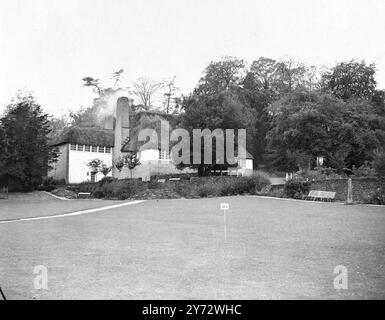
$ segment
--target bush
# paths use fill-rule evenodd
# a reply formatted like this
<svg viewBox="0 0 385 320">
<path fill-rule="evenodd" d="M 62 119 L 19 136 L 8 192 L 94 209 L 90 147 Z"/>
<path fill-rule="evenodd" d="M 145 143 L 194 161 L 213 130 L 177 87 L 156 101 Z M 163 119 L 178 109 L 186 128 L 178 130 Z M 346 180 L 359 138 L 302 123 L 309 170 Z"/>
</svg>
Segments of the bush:
<svg viewBox="0 0 385 320">
<path fill-rule="evenodd" d="M 98 182 L 99 186 L 103 186 L 104 184 L 113 182 L 118 180 L 117 178 L 109 176 L 106 176 L 104 177 Z"/>
<path fill-rule="evenodd" d="M 42 191 L 50 192 L 56 189 L 56 186 L 52 185 L 40 185 L 37 189 L 37 190 Z"/>
<path fill-rule="evenodd" d="M 373 166 L 376 172 L 377 176 L 381 177 L 385 177 L 385 151 L 383 150 L 381 151 L 376 153 L 375 157 L 373 161 Z"/>
<path fill-rule="evenodd" d="M 130 198 L 145 188 L 145 183 L 135 179 L 126 179 L 122 180 L 110 179 L 109 178 L 110 182 L 106 181 L 101 185 L 99 183 L 87 184 L 81 184 L 79 189 L 92 189 L 91 193 L 92 197 L 96 198 L 119 199 L 124 200 Z"/>
<path fill-rule="evenodd" d="M 121 200 L 126 200 L 132 197 L 132 194 L 130 193 L 123 192 L 121 193 L 120 193 L 118 197 L 120 201 Z"/>
<path fill-rule="evenodd" d="M 182 197 L 191 197 L 193 192 L 192 193 L 192 188 L 190 184 L 188 184 L 181 182 L 176 182 L 174 185 L 174 191 Z"/>
<path fill-rule="evenodd" d="M 356 168 L 353 164 L 352 172 L 354 176 L 359 177 L 373 177 L 376 175 L 376 171 L 371 167 L 368 161 L 364 161 L 366 162 L 361 166 L 358 168 Z"/>
<path fill-rule="evenodd" d="M 158 189 L 160 187 L 160 183 L 155 180 L 150 180 L 148 183 L 148 188 L 151 189 Z"/>
<path fill-rule="evenodd" d="M 92 195 L 92 197 L 100 199 L 105 197 L 106 196 L 104 192 L 102 191 L 104 190 L 98 190 L 94 191 L 91 195 Z"/>
<path fill-rule="evenodd" d="M 197 186 L 197 193 L 199 197 L 208 197 L 210 195 L 215 195 L 215 191 L 211 186 L 207 185 Z"/>
<path fill-rule="evenodd" d="M 267 175 L 263 173 L 260 173 L 256 172 L 250 177 L 247 178 L 252 179 L 256 190 L 253 191 L 255 192 L 249 192 L 253 194 L 257 191 L 261 191 L 265 186 L 270 185 L 270 181 Z"/>
<path fill-rule="evenodd" d="M 365 200 L 365 203 L 375 204 L 380 205 L 385 205 L 385 187 L 380 187 L 371 195 Z"/>
<path fill-rule="evenodd" d="M 310 190 L 311 183 L 309 182 L 295 181 L 290 181 L 285 184 L 284 188 L 284 192 L 287 197 L 297 199 L 302 199 L 304 195 L 307 195 Z"/>
<path fill-rule="evenodd" d="M 255 175 L 248 177 L 238 177 L 234 179 L 228 180 L 226 184 L 221 188 L 220 195 L 241 195 L 247 193 L 252 194 L 256 194 L 256 192 L 261 190 L 265 186 L 270 184 L 269 180 L 265 177 L 256 173 Z"/>
<path fill-rule="evenodd" d="M 297 173 L 294 175 L 294 179 L 301 181 L 323 180 L 332 179 L 339 179 L 344 177 L 336 172 L 337 170 L 332 168 L 324 167 L 318 167 L 320 168 L 316 168 L 313 170 L 309 170 L 305 172 L 301 172 Z"/>
</svg>

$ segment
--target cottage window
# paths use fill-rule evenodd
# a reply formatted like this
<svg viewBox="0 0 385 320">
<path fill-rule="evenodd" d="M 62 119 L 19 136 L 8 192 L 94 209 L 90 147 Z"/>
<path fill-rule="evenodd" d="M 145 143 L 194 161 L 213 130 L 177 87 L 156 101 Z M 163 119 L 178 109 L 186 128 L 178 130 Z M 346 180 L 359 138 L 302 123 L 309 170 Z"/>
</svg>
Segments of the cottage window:
<svg viewBox="0 0 385 320">
<path fill-rule="evenodd" d="M 77 151 L 83 151 L 84 149 L 84 145 L 77 145 Z"/>
<path fill-rule="evenodd" d="M 169 159 L 169 155 L 168 152 L 167 152 L 163 150 L 159 150 L 159 159 L 162 160 L 167 160 Z"/>
<path fill-rule="evenodd" d="M 97 152 L 97 146 L 92 146 L 92 152 Z"/>
<path fill-rule="evenodd" d="M 111 153 L 111 148 L 110 147 L 106 147 L 105 149 L 105 153 Z"/>
<path fill-rule="evenodd" d="M 85 150 L 86 152 L 90 152 L 90 148 L 92 148 L 88 145 L 85 145 Z"/>
<path fill-rule="evenodd" d="M 76 145 L 74 144 L 70 144 L 70 150 L 76 150 Z"/>
<path fill-rule="evenodd" d="M 104 147 L 99 146 L 98 149 L 99 154 L 100 153 L 104 153 L 105 151 L 104 152 Z"/>
</svg>

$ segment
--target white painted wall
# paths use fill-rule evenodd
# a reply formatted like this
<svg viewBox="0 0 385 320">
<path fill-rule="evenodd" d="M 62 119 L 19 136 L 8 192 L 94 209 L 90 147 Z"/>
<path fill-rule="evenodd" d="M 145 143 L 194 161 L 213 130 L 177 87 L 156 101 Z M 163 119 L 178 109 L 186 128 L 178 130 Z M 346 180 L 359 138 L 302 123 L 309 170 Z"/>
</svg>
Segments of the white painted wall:
<svg viewBox="0 0 385 320">
<path fill-rule="evenodd" d="M 70 150 L 69 153 L 69 183 L 80 183 L 86 181 L 91 181 L 91 171 L 89 167 L 86 166 L 88 162 L 94 159 L 99 159 L 109 166 L 113 165 L 112 164 L 112 153 L 108 153 L 90 152 Z M 98 181 L 105 176 L 101 173 L 96 174 L 96 181 Z M 107 176 L 112 176 L 111 171 Z"/>
<path fill-rule="evenodd" d="M 246 169 L 250 169 L 253 170 L 253 160 L 251 159 L 246 159 L 246 163 L 245 167 Z"/>
<path fill-rule="evenodd" d="M 244 176 L 248 176 L 252 175 L 253 171 L 253 160 L 251 159 L 242 159 L 238 160 L 238 167 L 236 168 L 229 168 L 229 175 Z"/>
<path fill-rule="evenodd" d="M 142 163 L 142 161 L 157 160 L 159 159 L 159 150 L 152 149 L 148 149 L 139 152 L 139 159 Z"/>
</svg>

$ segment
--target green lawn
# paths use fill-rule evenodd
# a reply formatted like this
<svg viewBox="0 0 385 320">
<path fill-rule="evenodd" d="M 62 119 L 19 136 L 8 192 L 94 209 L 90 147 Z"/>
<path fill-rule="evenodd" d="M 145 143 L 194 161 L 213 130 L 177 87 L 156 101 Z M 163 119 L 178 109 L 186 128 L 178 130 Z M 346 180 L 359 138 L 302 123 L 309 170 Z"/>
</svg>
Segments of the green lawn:
<svg viewBox="0 0 385 320">
<path fill-rule="evenodd" d="M 303 298 L 326 299 L 385 298 L 385 208 L 364 205 L 348 206 L 337 203 L 320 203 L 240 196 L 235 197 L 186 200 L 155 200 L 102 212 L 45 220 L 14 222 L 0 225 L 0 285 L 9 299 L 95 299 L 150 299 L 154 298 L 165 299 L 274 299 Z M 0 202 L 0 220 L 14 216 L 20 217 L 63 213 L 111 204 L 105 201 L 63 201 L 52 199 L 39 199 L 34 202 L 9 200 Z M 48 290 L 35 290 L 33 286 L 33 268 L 36 264 L 48 266 Z M 339 264 L 348 268 L 348 290 L 338 291 L 333 288 L 334 268 Z M 219 209 L 220 202 L 227 202 L 231 205 L 227 217 L 228 239 L 224 242 L 223 225 L 223 216 Z"/>
</svg>

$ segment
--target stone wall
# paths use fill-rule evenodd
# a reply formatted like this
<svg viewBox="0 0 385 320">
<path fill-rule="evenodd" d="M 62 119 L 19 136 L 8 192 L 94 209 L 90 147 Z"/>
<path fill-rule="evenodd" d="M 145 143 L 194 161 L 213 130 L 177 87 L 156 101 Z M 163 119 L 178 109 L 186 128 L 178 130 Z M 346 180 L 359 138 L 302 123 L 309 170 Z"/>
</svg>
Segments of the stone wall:
<svg viewBox="0 0 385 320">
<path fill-rule="evenodd" d="M 353 201 L 362 202 L 378 189 L 378 188 L 383 187 L 385 188 L 385 179 L 367 178 L 352 178 L 353 192 Z M 345 201 L 347 198 L 347 193 L 348 179 L 332 179 L 328 180 L 324 180 L 314 181 L 311 184 L 311 190 L 330 191 L 336 192 L 336 200 Z"/>
</svg>

